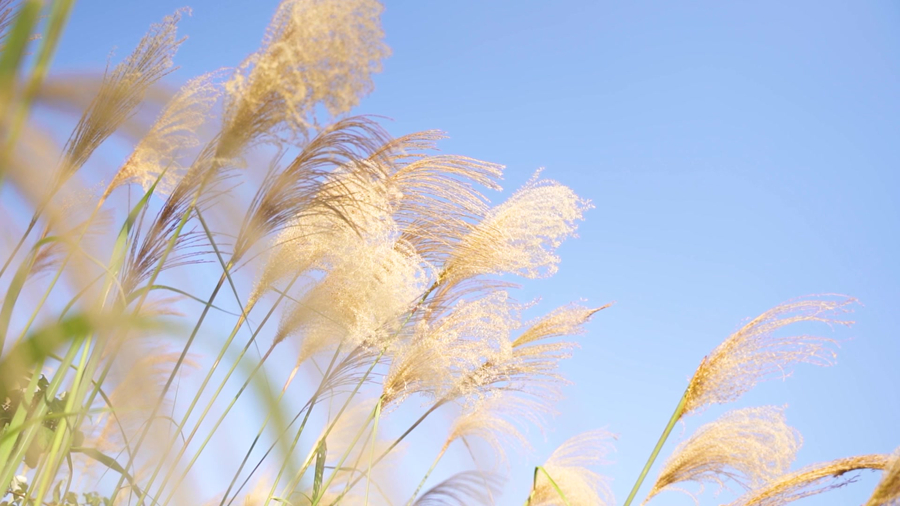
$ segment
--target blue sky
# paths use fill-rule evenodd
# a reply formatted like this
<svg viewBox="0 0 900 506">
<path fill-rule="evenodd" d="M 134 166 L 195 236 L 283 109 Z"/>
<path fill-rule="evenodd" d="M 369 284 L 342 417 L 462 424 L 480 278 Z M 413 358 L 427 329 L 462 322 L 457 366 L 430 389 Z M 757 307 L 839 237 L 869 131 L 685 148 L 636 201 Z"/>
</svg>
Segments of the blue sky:
<svg viewBox="0 0 900 506">
<path fill-rule="evenodd" d="M 387 128 L 396 135 L 437 127 L 450 135 L 441 150 L 505 164 L 507 193 L 525 182 L 538 167 L 594 203 L 577 238 L 563 245 L 561 270 L 554 278 L 527 283 L 520 296 L 524 301 L 540 295 L 544 309 L 582 298 L 595 305 L 617 301 L 590 323 L 577 354 L 563 369 L 573 381 L 545 440 L 535 433 L 535 455 L 512 458 L 512 475 L 500 504 L 519 504 L 526 496 L 532 468 L 568 436 L 604 426 L 619 436 L 613 465 L 598 469 L 613 478 L 613 488 L 621 504 L 698 362 L 743 321 L 779 303 L 805 294 L 840 293 L 859 298 L 852 329 L 810 329 L 843 340 L 835 368 L 798 367 L 791 379 L 761 384 L 737 403 L 690 417 L 673 434 L 663 456 L 696 427 L 730 408 L 768 404 L 787 405 L 786 418 L 805 435 L 796 466 L 863 453 L 889 453 L 900 445 L 900 340 L 900 239 L 900 177 L 896 168 L 900 157 L 900 6 L 893 2 L 537 2 L 407 2 L 387 2 L 383 23 L 393 54 L 375 80 L 376 89 L 355 112 L 390 116 Z M 215 68 L 236 65 L 257 47 L 277 1 L 159 0 L 155 2 L 83 0 L 76 5 L 56 60 L 56 70 L 100 68 L 114 45 L 118 56 L 128 53 L 148 26 L 187 2 L 194 12 L 179 29 L 189 37 L 175 60 L 182 67 L 168 78 L 173 85 Z M 878 477 L 865 472 L 856 484 L 798 505 L 860 504 L 867 498 Z M 689 497 L 667 492 L 650 504 L 692 505 Z M 700 504 L 727 502 L 707 491 Z"/>
</svg>

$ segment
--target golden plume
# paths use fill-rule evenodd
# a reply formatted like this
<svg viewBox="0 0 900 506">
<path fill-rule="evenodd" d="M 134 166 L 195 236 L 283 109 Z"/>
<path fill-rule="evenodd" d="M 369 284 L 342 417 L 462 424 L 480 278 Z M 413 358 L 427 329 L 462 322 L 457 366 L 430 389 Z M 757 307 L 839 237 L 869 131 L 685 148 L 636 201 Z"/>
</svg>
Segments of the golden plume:
<svg viewBox="0 0 900 506">
<path fill-rule="evenodd" d="M 831 365 L 836 354 L 828 347 L 835 342 L 830 339 L 806 335 L 782 337 L 773 335 L 777 330 L 788 325 L 805 322 L 817 322 L 848 325 L 852 322 L 838 320 L 832 315 L 845 311 L 845 307 L 855 301 L 849 298 L 838 300 L 803 299 L 780 305 L 755 318 L 729 337 L 704 358 L 691 380 L 685 396 L 684 415 L 695 412 L 711 404 L 720 404 L 734 401 L 760 381 L 787 375 L 792 364 L 802 362 L 818 365 Z"/>
<path fill-rule="evenodd" d="M 871 469 L 884 470 L 890 465 L 891 460 L 889 456 L 876 454 L 851 457 L 812 465 L 791 473 L 779 477 L 743 495 L 727 506 L 781 506 L 803 498 L 841 487 L 853 481 L 854 477 L 844 477 L 846 473 L 863 469 Z"/>
</svg>

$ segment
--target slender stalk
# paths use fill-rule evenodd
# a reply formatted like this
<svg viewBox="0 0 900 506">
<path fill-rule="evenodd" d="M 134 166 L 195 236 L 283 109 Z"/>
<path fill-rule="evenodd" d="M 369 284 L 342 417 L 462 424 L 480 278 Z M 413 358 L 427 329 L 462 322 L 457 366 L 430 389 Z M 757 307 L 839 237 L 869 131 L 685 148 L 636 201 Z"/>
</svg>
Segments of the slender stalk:
<svg viewBox="0 0 900 506">
<path fill-rule="evenodd" d="M 148 281 L 146 286 L 152 286 L 156 281 L 168 256 L 174 248 L 177 240 L 180 235 L 199 199 L 205 183 L 194 194 L 193 199 L 178 224 L 167 244 L 165 249 Z M 173 369 L 148 419 L 153 419 L 161 406 L 167 392 L 184 360 L 203 319 L 208 312 L 210 306 L 206 306 L 200 318 Z M 147 423 L 142 431 L 135 445 L 135 456 L 149 432 L 151 424 Z M 144 290 L 135 306 L 133 314 L 137 315 L 145 302 L 150 290 Z M 114 501 L 125 480 L 122 476 L 114 489 L 110 499 Z M 210 298 L 214 299 L 225 280 L 224 274 L 220 279 Z M 125 467 L 126 470 L 133 465 L 134 458 L 130 458 Z M 104 378 L 112 363 L 110 360 L 103 374 Z M 146 494 L 146 487 L 144 493 Z"/>
<path fill-rule="evenodd" d="M 322 437 L 327 437 L 341 415 L 373 370 L 387 350 L 385 345 L 379 354 L 360 380 L 343 405 L 335 418 Z M 412 318 L 415 313 L 425 302 L 429 296 L 439 285 L 441 276 L 428 288 L 408 314 L 406 318 L 397 331 L 392 337 L 396 337 L 402 329 Z M 424 415 L 383 454 L 370 466 L 375 465 L 389 452 L 431 412 L 445 402 L 440 401 Z M 297 475 L 285 490 L 285 495 L 289 495 L 296 487 L 311 462 L 311 455 L 309 456 Z M 274 498 L 275 489 L 284 470 L 283 465 L 275 481 L 264 506 L 268 506 L 269 502 Z M 339 501 L 346 493 L 360 478 L 359 476 L 340 495 L 335 502 Z M 369 476 L 367 472 L 361 476 Z M 297 439 L 301 436 L 298 432 Z"/>
<path fill-rule="evenodd" d="M 2 277 L 5 272 L 31 232 L 38 221 L 38 211 L 34 215 L 14 248 L 0 270 L 0 277 Z"/>
<path fill-rule="evenodd" d="M 383 398 L 379 398 L 376 408 L 375 418 L 372 432 L 368 470 L 368 474 L 371 475 L 372 466 L 372 462 L 374 458 L 375 446 L 377 439 L 377 431 L 380 418 L 383 401 Z M 368 505 L 369 490 L 369 486 L 371 482 L 371 478 L 367 478 L 365 500 L 366 505 Z"/>
<path fill-rule="evenodd" d="M 328 436 L 350 403 L 385 353 L 388 348 L 384 347 L 358 383 L 348 397 L 347 401 L 344 403 L 332 422 L 322 436 L 323 439 Z M 298 473 L 285 489 L 284 496 L 289 496 L 299 483 L 312 460 L 312 453 L 306 460 Z M 274 488 L 277 486 L 278 480 L 276 480 L 264 506 L 268 506 L 269 501 L 274 497 Z"/>
<path fill-rule="evenodd" d="M 187 475 L 219 427 L 244 391 L 250 383 L 257 372 L 259 371 L 273 351 L 277 343 L 273 343 L 250 373 L 245 381 L 208 433 L 191 460 L 184 469 L 179 470 L 181 474 L 166 498 L 161 504 L 168 504 Z M 189 436 L 185 442 L 176 460 L 177 461 L 182 457 L 189 444 L 199 428 L 201 423 L 212 406 L 213 402 L 221 392 L 221 388 L 215 392 L 207 408 L 203 413 Z M 160 486 L 158 494 L 162 493 L 176 469 L 174 465 L 167 474 Z M 235 359 L 234 365 L 238 365 L 239 359 Z M 152 503 L 157 503 L 156 499 Z"/>
<path fill-rule="evenodd" d="M 675 410 L 647 461 L 623 506 L 629 506 L 632 502 L 659 453 L 675 425 L 682 415 L 687 401 L 687 391 L 685 391 Z"/>
<path fill-rule="evenodd" d="M 400 436 L 372 463 L 371 467 L 373 467 L 381 461 L 433 412 L 448 401 L 442 400 L 436 403 L 424 413 Z M 368 476 L 368 471 L 353 480 L 347 490 L 351 489 L 360 479 Z M 335 504 L 341 499 L 346 492 L 346 491 L 335 500 Z"/>
<path fill-rule="evenodd" d="M 218 396 L 246 353 L 287 293 L 299 277 L 299 272 L 275 302 L 234 361 L 231 368 L 225 376 L 197 421 L 194 428 L 176 457 L 175 461 L 180 460 Z M 219 354 L 206 376 L 179 426 L 179 431 L 183 428 L 221 360 L 243 323 L 246 313 L 253 309 L 252 302 L 239 318 L 228 338 L 223 345 Z M 251 372 L 244 384 L 207 435 L 205 440 L 187 468 L 183 470 L 179 484 L 186 476 L 188 471 L 205 447 L 217 429 L 255 374 L 259 371 L 278 343 L 274 342 L 270 348 Z M 164 478 L 154 499 L 158 499 L 175 470 L 174 465 Z M 149 488 L 162 465 L 161 460 L 145 490 Z M 176 440 L 173 439 L 167 448 L 166 455 Z M 166 503 L 171 498 L 176 486 L 167 498 Z M 226 278 L 224 273 L 222 279 Z"/>
<path fill-rule="evenodd" d="M 444 444 L 442 448 L 418 485 L 411 497 L 407 503 L 407 506 L 412 506 L 413 503 L 429 477 L 449 447 L 449 442 Z M 370 467 L 370 473 L 371 471 L 371 465 Z"/>
<path fill-rule="evenodd" d="M 525 503 L 525 506 L 530 506 L 533 501 L 537 488 L 537 483 L 539 472 L 542 472 L 563 502 L 565 506 L 570 506 L 570 504 L 564 493 L 556 482 L 546 470 L 543 466 L 536 466 L 535 468 L 532 488 L 528 498 Z"/>
<path fill-rule="evenodd" d="M 264 421 L 238 469 L 224 494 L 219 506 L 224 506 L 228 496 L 236 482 L 239 476 L 269 421 L 272 415 L 271 410 Z M 338 346 L 324 374 L 319 387 L 304 408 L 309 407 L 306 417 L 302 424 L 304 425 L 314 404 L 315 404 L 321 392 L 325 381 L 329 376 L 340 353 L 341 347 Z M 263 458 L 264 459 L 277 443 L 278 439 L 287 432 L 287 428 L 299 417 L 299 413 L 278 437 L 266 453 Z M 284 386 L 280 395 L 274 404 L 278 405 L 284 395 L 293 376 L 293 374 Z M 229 506 L 235 499 L 243 486 L 243 485 L 235 492 L 235 496 L 228 502 Z M 251 476 L 256 469 L 250 472 Z M 288 453 L 293 450 L 292 446 Z"/>
<path fill-rule="evenodd" d="M 352 441 L 342 455 L 335 467 L 334 471 L 320 489 L 320 493 L 313 501 L 312 506 L 317 506 L 332 482 L 340 471 L 343 464 L 359 440 L 365 432 L 369 424 L 380 410 L 382 399 L 379 399 L 378 403 L 373 408 L 365 421 L 361 424 L 360 429 Z"/>
</svg>

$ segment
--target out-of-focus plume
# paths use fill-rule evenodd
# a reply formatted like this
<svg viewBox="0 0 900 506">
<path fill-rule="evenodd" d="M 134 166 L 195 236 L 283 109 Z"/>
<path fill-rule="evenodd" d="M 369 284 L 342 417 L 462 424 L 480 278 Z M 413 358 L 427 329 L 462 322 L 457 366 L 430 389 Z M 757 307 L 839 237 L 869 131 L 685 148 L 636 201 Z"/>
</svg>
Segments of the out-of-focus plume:
<svg viewBox="0 0 900 506">
<path fill-rule="evenodd" d="M 608 485 L 608 479 L 589 468 L 605 462 L 606 455 L 614 449 L 610 441 L 614 436 L 605 430 L 599 429 L 580 434 L 566 441 L 556 449 L 542 467 L 555 483 L 556 488 L 542 471 L 538 471 L 529 503 L 532 506 L 559 506 L 566 504 L 557 492 L 556 487 L 563 493 L 569 506 L 601 506 L 615 503 L 613 495 Z"/>
<path fill-rule="evenodd" d="M 774 335 L 777 330 L 788 325 L 805 322 L 818 322 L 847 325 L 853 322 L 838 320 L 834 315 L 843 313 L 854 300 L 849 298 L 837 300 L 803 299 L 778 306 L 755 318 L 729 337 L 704 358 L 691 380 L 686 395 L 684 414 L 695 412 L 711 404 L 720 404 L 734 401 L 758 382 L 776 377 L 785 377 L 793 363 L 803 362 L 819 365 L 831 365 L 836 353 L 829 347 L 835 342 L 830 339 L 806 335 L 782 337 Z"/>
<path fill-rule="evenodd" d="M 531 446 L 522 431 L 523 424 L 530 423 L 543 429 L 543 415 L 547 414 L 547 406 L 529 397 L 516 396 L 509 392 L 496 392 L 475 400 L 454 420 L 444 447 L 448 447 L 454 441 L 458 439 L 478 438 L 489 444 L 501 462 L 506 462 L 506 453 L 516 447 L 531 450 Z"/>
<path fill-rule="evenodd" d="M 702 426 L 687 440 L 679 445 L 666 462 L 644 504 L 661 491 L 673 488 L 674 484 L 688 482 L 717 484 L 720 490 L 731 480 L 746 489 L 755 488 L 783 474 L 790 467 L 801 444 L 801 438 L 796 430 L 787 425 L 782 409 L 774 407 L 760 407 L 730 411 L 715 421 Z"/>
<path fill-rule="evenodd" d="M 148 420 L 153 405 L 158 399 L 163 386 L 179 356 L 179 352 L 174 352 L 158 346 L 149 346 L 138 339 L 133 339 L 130 346 L 114 357 L 112 379 L 115 386 L 106 396 L 110 404 L 110 412 L 102 415 L 95 420 L 93 433 L 89 435 L 90 445 L 104 451 L 130 451 L 131 445 L 146 424 L 151 424 L 160 437 L 169 433 L 171 422 L 164 417 Z M 197 367 L 197 363 L 190 357 L 184 362 L 189 370 Z M 171 404 L 172 391 L 164 401 L 166 406 Z"/>
<path fill-rule="evenodd" d="M 492 497 L 498 493 L 502 481 L 496 474 L 473 471 L 464 471 L 453 475 L 425 492 L 415 501 L 414 506 L 465 506 L 473 504 L 493 504 Z"/>
</svg>

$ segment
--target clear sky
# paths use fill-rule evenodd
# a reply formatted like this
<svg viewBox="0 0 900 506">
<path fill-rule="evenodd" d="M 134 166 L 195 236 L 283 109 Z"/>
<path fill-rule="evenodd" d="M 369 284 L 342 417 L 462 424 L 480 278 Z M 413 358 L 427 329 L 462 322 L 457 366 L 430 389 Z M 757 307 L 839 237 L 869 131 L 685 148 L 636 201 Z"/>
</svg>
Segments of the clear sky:
<svg viewBox="0 0 900 506">
<path fill-rule="evenodd" d="M 737 403 L 690 417 L 674 432 L 663 456 L 694 429 L 730 408 L 768 404 L 787 405 L 786 417 L 805 437 L 795 466 L 863 453 L 888 453 L 900 446 L 900 172 L 900 4 L 890 1 L 698 2 L 474 1 L 432 2 L 387 2 L 383 23 L 393 54 L 375 80 L 376 88 L 356 112 L 389 116 L 388 129 L 396 135 L 437 127 L 451 135 L 441 149 L 507 165 L 506 191 L 515 189 L 538 168 L 594 202 L 578 237 L 563 245 L 561 269 L 555 278 L 525 284 L 521 299 L 542 295 L 544 309 L 582 298 L 595 305 L 617 301 L 590 323 L 575 357 L 563 366 L 573 381 L 545 439 L 534 433 L 536 454 L 512 457 L 512 477 L 499 504 L 522 504 L 533 469 L 564 439 L 584 430 L 605 426 L 619 436 L 613 464 L 597 469 L 613 478 L 613 490 L 621 504 L 698 362 L 745 319 L 796 296 L 837 292 L 859 298 L 852 329 L 812 329 L 843 341 L 835 368 L 798 367 L 791 379 L 762 384 Z M 218 67 L 234 66 L 257 47 L 276 4 L 276 0 L 81 0 L 76 6 L 57 57 L 56 69 L 99 68 L 115 45 L 119 56 L 127 54 L 150 24 L 186 4 L 194 9 L 179 30 L 190 37 L 175 60 L 182 67 L 169 78 L 173 84 Z M 878 476 L 864 472 L 858 483 L 799 505 L 861 504 L 870 493 Z M 650 503 L 677 506 L 693 505 L 689 497 L 669 492 Z M 732 495 L 706 492 L 700 504 L 722 504 Z"/>
</svg>

